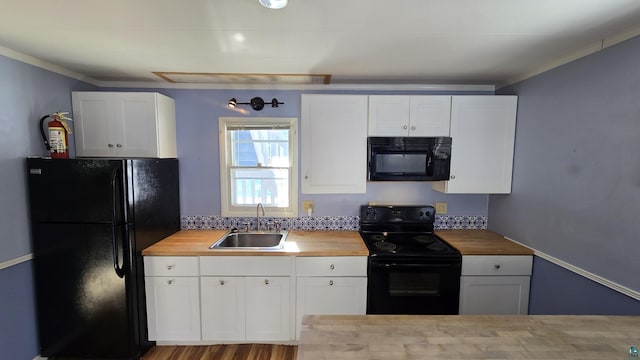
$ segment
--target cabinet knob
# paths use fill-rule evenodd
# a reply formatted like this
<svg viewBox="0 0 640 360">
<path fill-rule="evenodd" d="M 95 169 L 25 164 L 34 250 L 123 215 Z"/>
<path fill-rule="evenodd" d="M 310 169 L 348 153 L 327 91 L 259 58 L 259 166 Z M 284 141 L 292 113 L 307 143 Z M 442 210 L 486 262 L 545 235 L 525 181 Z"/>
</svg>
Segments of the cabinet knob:
<svg viewBox="0 0 640 360">
<path fill-rule="evenodd" d="M 167 279 L 167 284 L 172 285 L 174 282 L 174 280 L 172 279 L 168 280 Z"/>
<path fill-rule="evenodd" d="M 330 286 L 333 286 L 334 284 L 333 280 L 330 280 L 329 283 Z"/>
<path fill-rule="evenodd" d="M 416 130 L 416 126 L 411 126 L 411 130 Z"/>
<path fill-rule="evenodd" d="M 331 269 L 329 270 L 334 270 L 335 268 L 334 264 L 331 264 L 329 268 Z"/>
<path fill-rule="evenodd" d="M 169 264 L 168 266 L 167 264 L 167 270 L 171 270 L 175 267 L 174 266 L 173 264 Z"/>
<path fill-rule="evenodd" d="M 121 144 L 117 144 L 116 147 L 120 148 L 123 146 Z"/>
<path fill-rule="evenodd" d="M 108 147 L 112 148 L 115 146 L 112 144 L 108 144 Z"/>
<path fill-rule="evenodd" d="M 499 264 L 495 264 L 494 267 L 496 269 L 500 269 L 501 267 L 501 265 Z"/>
<path fill-rule="evenodd" d="M 404 124 L 403 129 L 407 130 L 405 129 L 408 129 L 408 127 L 409 126 L 405 125 Z"/>
<path fill-rule="evenodd" d="M 268 279 L 265 279 L 264 283 L 266 284 L 264 285 L 269 285 L 269 283 L 270 283 Z"/>
<path fill-rule="evenodd" d="M 221 286 L 224 285 L 225 285 L 225 281 L 224 280 L 220 280 L 220 282 L 219 282 Z"/>
<path fill-rule="evenodd" d="M 452 175 L 451 174 L 450 179 L 454 180 L 452 179 L 455 179 L 455 175 Z"/>
<path fill-rule="evenodd" d="M 306 179 L 309 179 L 309 176 L 307 175 L 306 174 L 304 178 Z"/>
</svg>

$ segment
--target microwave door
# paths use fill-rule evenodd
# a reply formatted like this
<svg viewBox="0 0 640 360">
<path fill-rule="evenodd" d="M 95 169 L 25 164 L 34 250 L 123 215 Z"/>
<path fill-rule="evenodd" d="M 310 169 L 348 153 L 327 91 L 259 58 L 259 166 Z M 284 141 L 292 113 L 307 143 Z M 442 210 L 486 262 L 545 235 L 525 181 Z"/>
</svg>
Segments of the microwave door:
<svg viewBox="0 0 640 360">
<path fill-rule="evenodd" d="M 434 173 L 434 163 L 433 165 L 434 156 L 433 152 L 429 151 L 428 151 L 426 155 L 425 162 L 425 168 L 426 176 L 429 177 L 433 177 Z"/>
</svg>

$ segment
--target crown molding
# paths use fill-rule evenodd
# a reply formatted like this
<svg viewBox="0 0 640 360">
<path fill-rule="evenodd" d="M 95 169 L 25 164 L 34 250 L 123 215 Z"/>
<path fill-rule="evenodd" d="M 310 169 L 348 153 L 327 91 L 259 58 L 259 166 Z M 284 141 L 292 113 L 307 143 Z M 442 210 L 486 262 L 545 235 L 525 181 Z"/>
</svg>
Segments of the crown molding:
<svg viewBox="0 0 640 360">
<path fill-rule="evenodd" d="M 29 55 L 24 54 L 14 50 L 1 46 L 0 47 L 0 55 L 37 67 L 65 76 L 88 83 L 99 87 L 99 82 L 92 78 L 57 65 L 48 62 Z"/>
</svg>

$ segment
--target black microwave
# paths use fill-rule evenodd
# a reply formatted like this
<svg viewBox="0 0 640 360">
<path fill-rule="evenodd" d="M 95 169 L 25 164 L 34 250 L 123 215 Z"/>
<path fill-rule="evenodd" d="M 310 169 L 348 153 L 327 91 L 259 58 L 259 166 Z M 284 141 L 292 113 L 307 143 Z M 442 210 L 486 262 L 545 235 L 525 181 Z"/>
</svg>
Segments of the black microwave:
<svg viewBox="0 0 640 360">
<path fill-rule="evenodd" d="M 430 181 L 449 180 L 450 170 L 450 162 L 452 137 L 368 137 L 368 180 L 373 181 Z"/>
</svg>

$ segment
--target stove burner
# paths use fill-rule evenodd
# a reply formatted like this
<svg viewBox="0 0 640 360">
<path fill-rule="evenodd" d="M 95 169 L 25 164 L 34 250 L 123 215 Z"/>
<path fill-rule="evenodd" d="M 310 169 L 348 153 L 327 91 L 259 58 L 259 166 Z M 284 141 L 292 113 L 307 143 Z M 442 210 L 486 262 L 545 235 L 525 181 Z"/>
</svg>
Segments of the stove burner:
<svg viewBox="0 0 640 360">
<path fill-rule="evenodd" d="M 413 239 L 425 245 L 429 245 L 434 243 L 437 240 L 433 237 L 435 236 L 427 235 L 417 235 L 413 237 Z"/>
<path fill-rule="evenodd" d="M 396 245 L 392 243 L 381 241 L 377 241 L 379 242 L 375 242 L 374 245 L 377 249 L 388 252 L 392 252 L 395 253 Z"/>
<path fill-rule="evenodd" d="M 372 236 L 371 234 L 371 239 L 375 241 L 384 241 L 386 237 L 382 234 L 373 234 Z"/>
<path fill-rule="evenodd" d="M 446 251 L 447 249 L 443 244 L 439 243 L 433 243 L 429 245 L 428 244 L 427 248 L 433 251 L 437 252 Z"/>
</svg>

